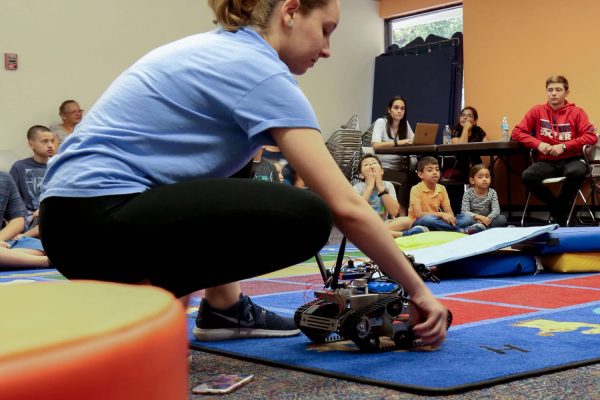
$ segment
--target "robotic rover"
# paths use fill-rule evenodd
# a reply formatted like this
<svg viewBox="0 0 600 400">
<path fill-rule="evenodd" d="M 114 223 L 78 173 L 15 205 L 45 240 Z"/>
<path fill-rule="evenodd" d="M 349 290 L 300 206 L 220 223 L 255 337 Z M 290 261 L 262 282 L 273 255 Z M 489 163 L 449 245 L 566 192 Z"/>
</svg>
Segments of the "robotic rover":
<svg viewBox="0 0 600 400">
<path fill-rule="evenodd" d="M 382 350 L 380 336 L 392 338 L 396 348 L 412 348 L 416 339 L 412 332 L 412 327 L 418 321 L 410 300 L 400 285 L 381 273 L 378 267 L 371 262 L 356 263 L 351 260 L 342 268 L 346 241 L 345 236 L 342 241 L 334 270 L 326 269 L 319 254 L 315 257 L 325 284 L 323 290 L 314 291 L 316 299 L 302 306 L 296 310 L 294 317 L 297 327 L 313 342 L 320 343 L 351 339 L 362 351 L 371 352 Z M 415 263 L 413 256 L 407 256 L 418 274 L 425 280 L 436 282 L 440 280 L 423 264 Z M 449 314 L 449 326 L 451 322 L 451 314 Z"/>
</svg>

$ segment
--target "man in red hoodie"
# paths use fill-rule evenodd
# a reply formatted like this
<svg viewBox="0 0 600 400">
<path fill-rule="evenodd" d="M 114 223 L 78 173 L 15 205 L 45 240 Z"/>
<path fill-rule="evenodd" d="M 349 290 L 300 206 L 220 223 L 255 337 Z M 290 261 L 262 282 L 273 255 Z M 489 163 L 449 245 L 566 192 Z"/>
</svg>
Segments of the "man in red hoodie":
<svg viewBox="0 0 600 400">
<path fill-rule="evenodd" d="M 527 189 L 543 202 L 549 205 L 551 218 L 553 222 L 562 226 L 566 225 L 570 205 L 582 184 L 587 172 L 586 166 L 583 160 L 583 146 L 587 144 L 594 145 L 597 141 L 597 137 L 585 111 L 566 100 L 569 90 L 568 80 L 563 76 L 552 76 L 546 80 L 546 93 L 548 102 L 531 108 L 520 123 L 515 127 L 512 133 L 512 139 L 519 142 L 524 146 L 538 151 L 537 161 L 524 171 L 522 175 L 523 182 Z M 545 178 L 567 176 L 557 197 L 551 190 L 542 183 Z"/>
</svg>

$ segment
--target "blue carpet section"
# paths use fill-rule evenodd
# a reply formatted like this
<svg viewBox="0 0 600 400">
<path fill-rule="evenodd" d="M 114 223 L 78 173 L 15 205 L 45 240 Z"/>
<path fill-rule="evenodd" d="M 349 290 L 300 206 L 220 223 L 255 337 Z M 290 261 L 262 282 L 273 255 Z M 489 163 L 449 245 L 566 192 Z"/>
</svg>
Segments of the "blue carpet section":
<svg viewBox="0 0 600 400">
<path fill-rule="evenodd" d="M 192 347 L 199 349 L 340 378 L 422 393 L 452 393 L 600 361 L 600 291 L 597 274 L 579 274 L 575 278 L 591 279 L 583 285 L 577 282 L 560 282 L 574 277 L 556 274 L 493 279 L 477 279 L 445 281 L 438 285 L 430 285 L 436 295 L 459 305 L 460 296 L 467 297 L 491 290 L 525 290 L 522 285 L 538 284 L 541 290 L 563 290 L 567 297 L 569 289 L 584 291 L 591 301 L 583 302 L 576 298 L 558 306 L 536 306 L 506 304 L 507 296 L 494 305 L 495 309 L 519 310 L 517 314 L 494 315 L 486 319 L 485 312 L 474 321 L 463 321 L 452 327 L 446 341 L 441 348 L 415 351 L 390 351 L 376 354 L 360 353 L 351 341 L 314 345 L 304 336 L 276 339 L 248 339 L 209 343 L 192 340 Z M 301 291 L 275 295 L 254 296 L 256 303 L 291 317 L 296 308 L 307 301 L 307 293 Z M 465 299 L 467 309 L 475 308 L 478 304 Z M 196 316 L 189 314 L 190 333 Z M 481 301 L 483 307 L 487 307 L 493 302 Z"/>
<path fill-rule="evenodd" d="M 322 248 L 320 252 L 322 255 L 327 254 L 337 254 L 339 250 L 339 245 L 326 245 L 326 246 Z M 347 243 L 345 248 L 345 252 L 349 252 L 360 251 L 357 247 L 350 243 Z"/>
<path fill-rule="evenodd" d="M 48 281 L 49 280 L 64 279 L 60 273 L 55 269 L 32 269 L 34 270 L 11 271 L 6 271 L 0 272 L 0 283 L 5 283 L 18 280 Z"/>
</svg>

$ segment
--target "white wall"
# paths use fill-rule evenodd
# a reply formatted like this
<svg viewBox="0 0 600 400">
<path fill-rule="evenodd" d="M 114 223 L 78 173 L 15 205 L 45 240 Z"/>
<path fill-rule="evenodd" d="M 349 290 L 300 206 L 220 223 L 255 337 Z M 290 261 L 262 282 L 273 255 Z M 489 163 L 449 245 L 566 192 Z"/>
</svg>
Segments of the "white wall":
<svg viewBox="0 0 600 400">
<path fill-rule="evenodd" d="M 21 156 L 29 156 L 25 136 L 26 130 L 32 125 L 59 122 L 58 107 L 63 100 L 73 98 L 85 109 L 89 109 L 110 83 L 119 73 L 152 48 L 190 34 L 213 29 L 212 14 L 205 0 L 135 0 L 131 1 L 107 0 L 96 2 L 68 0 L 2 0 L 0 4 L 0 53 L 19 53 L 19 69 L 15 71 L 0 70 L 0 148 L 11 150 Z M 354 113 L 358 113 L 363 127 L 369 125 L 374 59 L 383 49 L 383 23 L 378 14 L 378 2 L 362 0 L 342 0 L 342 20 L 333 38 L 332 58 L 320 61 L 315 69 L 299 79 L 300 84 L 315 108 L 325 136 L 327 136 Z"/>
<path fill-rule="evenodd" d="M 321 59 L 314 69 L 298 79 L 302 88 L 316 111 L 325 139 L 349 119 L 352 114 L 357 113 L 360 119 L 361 129 L 366 130 L 371 123 L 371 113 L 375 57 L 384 51 L 384 21 L 379 17 L 378 2 L 371 0 L 341 0 L 341 21 L 332 38 L 332 56 L 328 59 Z"/>
</svg>

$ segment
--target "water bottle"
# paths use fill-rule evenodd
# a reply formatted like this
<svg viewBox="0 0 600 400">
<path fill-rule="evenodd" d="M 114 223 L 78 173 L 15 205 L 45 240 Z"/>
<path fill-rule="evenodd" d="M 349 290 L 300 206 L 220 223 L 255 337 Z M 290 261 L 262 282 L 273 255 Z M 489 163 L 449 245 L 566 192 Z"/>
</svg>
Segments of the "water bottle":
<svg viewBox="0 0 600 400">
<path fill-rule="evenodd" d="M 509 131 L 509 126 L 506 115 L 505 117 L 504 115 L 502 118 L 501 128 L 502 132 L 502 141 L 506 142 L 510 140 Z"/>
<path fill-rule="evenodd" d="M 445 127 L 443 135 L 443 144 L 450 144 L 451 142 L 451 131 L 449 125 L 445 125 Z"/>
</svg>

